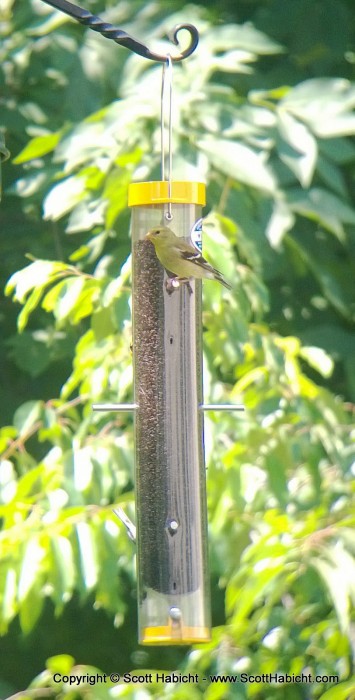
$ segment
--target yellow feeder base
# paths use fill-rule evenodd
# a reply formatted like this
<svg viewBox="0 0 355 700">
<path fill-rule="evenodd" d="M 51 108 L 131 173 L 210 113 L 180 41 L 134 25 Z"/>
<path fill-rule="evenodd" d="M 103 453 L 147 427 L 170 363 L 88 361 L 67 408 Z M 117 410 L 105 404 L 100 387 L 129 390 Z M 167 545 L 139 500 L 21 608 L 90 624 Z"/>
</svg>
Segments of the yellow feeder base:
<svg viewBox="0 0 355 700">
<path fill-rule="evenodd" d="M 210 629 L 206 627 L 187 627 L 173 624 L 165 626 L 147 627 L 142 629 L 140 643 L 144 645 L 188 645 L 198 643 L 208 642 L 211 638 Z"/>
</svg>

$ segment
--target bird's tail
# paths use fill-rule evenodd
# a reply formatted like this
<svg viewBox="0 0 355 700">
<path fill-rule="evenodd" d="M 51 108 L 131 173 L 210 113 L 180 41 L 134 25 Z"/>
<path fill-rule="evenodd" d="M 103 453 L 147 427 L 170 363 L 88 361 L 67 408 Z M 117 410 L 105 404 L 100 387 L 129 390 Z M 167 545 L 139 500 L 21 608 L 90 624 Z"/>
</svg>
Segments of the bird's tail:
<svg viewBox="0 0 355 700">
<path fill-rule="evenodd" d="M 225 287 L 228 289 L 232 289 L 232 286 L 229 284 L 218 270 L 214 269 L 214 278 L 218 281 Z"/>
</svg>

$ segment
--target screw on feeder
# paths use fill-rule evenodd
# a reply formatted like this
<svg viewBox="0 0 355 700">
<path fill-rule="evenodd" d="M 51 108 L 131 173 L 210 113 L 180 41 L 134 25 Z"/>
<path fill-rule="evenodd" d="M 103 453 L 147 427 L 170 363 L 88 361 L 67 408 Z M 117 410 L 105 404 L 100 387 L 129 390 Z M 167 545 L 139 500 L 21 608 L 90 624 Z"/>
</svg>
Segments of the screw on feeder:
<svg viewBox="0 0 355 700">
<path fill-rule="evenodd" d="M 167 529 L 170 535 L 174 535 L 177 533 L 179 526 L 179 524 L 177 520 L 176 519 L 172 519 L 170 520 L 169 520 L 167 525 Z"/>
<path fill-rule="evenodd" d="M 169 614 L 172 621 L 176 623 L 180 622 L 182 615 L 181 610 L 176 606 L 172 606 L 170 609 Z"/>
</svg>

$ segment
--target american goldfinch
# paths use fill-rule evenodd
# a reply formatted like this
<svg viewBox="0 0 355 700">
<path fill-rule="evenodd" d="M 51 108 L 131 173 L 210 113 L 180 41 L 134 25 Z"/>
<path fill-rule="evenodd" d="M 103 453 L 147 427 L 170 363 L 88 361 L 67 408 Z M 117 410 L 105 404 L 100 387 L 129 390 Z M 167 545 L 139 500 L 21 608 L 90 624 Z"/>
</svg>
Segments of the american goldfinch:
<svg viewBox="0 0 355 700">
<path fill-rule="evenodd" d="M 161 226 L 152 229 L 146 234 L 146 238 L 153 243 L 157 257 L 163 266 L 176 280 L 185 282 L 192 278 L 196 278 L 200 279 L 204 278 L 211 279 L 218 281 L 227 288 L 231 290 L 231 287 L 226 281 L 220 272 L 211 266 L 204 258 L 198 250 L 183 239 L 175 235 L 168 227 Z"/>
</svg>

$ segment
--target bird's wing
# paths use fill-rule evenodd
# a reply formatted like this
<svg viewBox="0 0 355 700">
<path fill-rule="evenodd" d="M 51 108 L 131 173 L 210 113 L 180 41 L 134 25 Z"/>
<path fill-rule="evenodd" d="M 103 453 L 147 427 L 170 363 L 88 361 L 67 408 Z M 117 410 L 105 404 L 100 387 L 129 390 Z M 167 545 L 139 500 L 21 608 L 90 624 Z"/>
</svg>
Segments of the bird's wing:
<svg viewBox="0 0 355 700">
<path fill-rule="evenodd" d="M 211 270 L 215 271 L 211 264 L 204 258 L 200 252 L 191 246 L 188 246 L 184 251 L 180 251 L 181 257 L 185 260 L 199 265 L 207 270 Z"/>
<path fill-rule="evenodd" d="M 188 243 L 185 239 L 181 239 L 176 236 L 175 235 L 176 240 L 174 242 L 175 249 L 180 251 L 180 254 L 183 250 L 186 254 L 190 253 L 190 255 L 198 255 L 200 254 L 198 250 L 193 245 Z"/>
<path fill-rule="evenodd" d="M 179 239 L 174 242 L 173 247 L 181 262 L 185 260 L 187 264 L 186 277 L 190 276 L 213 278 L 221 282 L 225 287 L 230 289 L 231 287 L 220 272 L 209 263 L 195 247 Z M 198 268 L 205 271 L 206 274 L 195 274 Z M 190 263 L 191 268 L 188 267 Z"/>
</svg>

